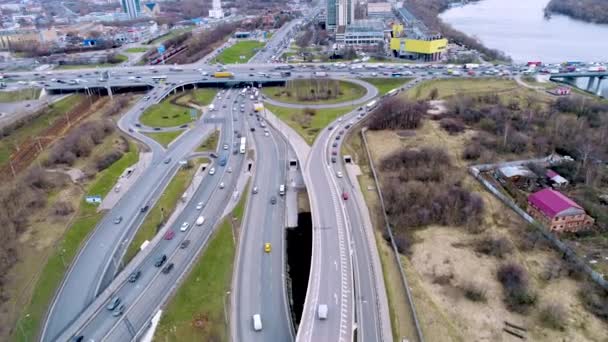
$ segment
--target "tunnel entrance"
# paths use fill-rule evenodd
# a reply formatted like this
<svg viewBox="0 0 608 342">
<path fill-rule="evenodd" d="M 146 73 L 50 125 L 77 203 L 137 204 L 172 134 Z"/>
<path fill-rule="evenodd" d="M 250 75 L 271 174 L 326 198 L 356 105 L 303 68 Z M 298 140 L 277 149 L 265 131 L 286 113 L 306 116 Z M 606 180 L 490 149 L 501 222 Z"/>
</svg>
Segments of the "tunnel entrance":
<svg viewBox="0 0 608 342">
<path fill-rule="evenodd" d="M 287 258 L 287 271 L 288 275 L 287 282 L 288 294 L 290 298 L 290 306 L 293 323 L 297 332 L 302 313 L 307 290 L 312 251 L 312 221 L 310 212 L 298 213 L 298 226 L 295 228 L 287 228 L 286 234 Z"/>
</svg>

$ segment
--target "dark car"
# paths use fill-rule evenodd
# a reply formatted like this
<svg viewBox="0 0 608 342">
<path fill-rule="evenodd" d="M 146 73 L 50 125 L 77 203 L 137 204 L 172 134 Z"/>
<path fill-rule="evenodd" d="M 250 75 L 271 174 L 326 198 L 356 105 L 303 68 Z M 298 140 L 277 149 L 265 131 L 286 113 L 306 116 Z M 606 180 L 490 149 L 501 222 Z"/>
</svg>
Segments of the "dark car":
<svg viewBox="0 0 608 342">
<path fill-rule="evenodd" d="M 227 160 L 224 156 L 220 161 L 220 166 L 225 166 L 227 164 Z"/>
<path fill-rule="evenodd" d="M 128 279 L 128 281 L 132 283 L 136 281 L 140 276 L 142 271 L 138 270 L 132 273 L 131 273 Z"/>
<path fill-rule="evenodd" d="M 252 132 L 256 131 L 255 130 L 255 127 L 251 127 L 250 130 Z"/>
<path fill-rule="evenodd" d="M 112 313 L 112 316 L 117 317 L 123 314 L 125 309 L 125 305 L 124 304 L 122 305 L 116 310 Z"/>
<path fill-rule="evenodd" d="M 188 126 L 188 124 L 184 124 L 179 127 L 181 128 L 187 128 Z"/>
<path fill-rule="evenodd" d="M 136 123 L 135 126 L 137 127 L 141 127 L 142 125 L 138 123 Z"/>
<path fill-rule="evenodd" d="M 335 141 L 332 145 L 332 147 L 337 147 L 338 145 L 337 141 L 336 143 Z"/>
<path fill-rule="evenodd" d="M 164 264 L 167 259 L 167 256 L 165 254 L 161 254 L 163 255 L 158 256 L 155 261 L 155 267 L 160 267 Z"/>
<path fill-rule="evenodd" d="M 154 129 L 155 131 L 159 131 L 162 129 L 158 127 L 155 127 Z"/>
<path fill-rule="evenodd" d="M 83 342 L 84 340 L 84 336 L 82 335 L 78 336 L 76 336 L 71 339 L 70 341 L 75 342 Z"/>
<path fill-rule="evenodd" d="M 270 200 L 270 202 L 272 205 L 276 204 L 277 200 L 275 196 L 272 196 Z"/>
<path fill-rule="evenodd" d="M 180 249 L 184 249 L 188 247 L 190 243 L 190 240 L 184 240 L 180 245 Z"/>
<path fill-rule="evenodd" d="M 328 130 L 332 130 L 333 128 L 333 126 L 328 126 Z"/>
<path fill-rule="evenodd" d="M 335 156 L 332 156 L 331 158 L 331 162 L 334 163 L 336 163 L 336 159 L 337 160 Z"/>
<path fill-rule="evenodd" d="M 113 310 L 121 303 L 121 299 L 118 297 L 114 297 L 113 300 L 112 298 L 106 307 L 108 311 L 109 310 L 111 311 Z"/>
<path fill-rule="evenodd" d="M 174 265 L 174 263 L 171 263 L 164 267 L 162 271 L 165 274 L 167 274 L 173 269 Z"/>
<path fill-rule="evenodd" d="M 142 213 L 146 212 L 149 208 L 149 205 L 146 205 L 140 209 L 141 214 Z"/>
<path fill-rule="evenodd" d="M 217 158 L 218 157 L 216 153 L 210 153 L 210 157 L 215 158 Z"/>
<path fill-rule="evenodd" d="M 169 164 L 171 162 L 172 158 L 168 158 L 164 160 L 164 164 Z"/>
</svg>

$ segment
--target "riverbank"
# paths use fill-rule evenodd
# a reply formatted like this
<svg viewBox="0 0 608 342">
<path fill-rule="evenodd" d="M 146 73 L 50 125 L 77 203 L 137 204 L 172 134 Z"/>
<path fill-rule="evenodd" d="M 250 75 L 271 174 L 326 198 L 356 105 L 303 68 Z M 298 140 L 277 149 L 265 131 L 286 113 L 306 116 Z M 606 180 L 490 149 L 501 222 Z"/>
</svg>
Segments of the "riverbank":
<svg viewBox="0 0 608 342">
<path fill-rule="evenodd" d="M 572 18 L 592 23 L 603 24 L 608 24 L 608 2 L 604 0 L 551 0 L 545 9 L 546 14 L 560 14 L 568 16 Z"/>
</svg>

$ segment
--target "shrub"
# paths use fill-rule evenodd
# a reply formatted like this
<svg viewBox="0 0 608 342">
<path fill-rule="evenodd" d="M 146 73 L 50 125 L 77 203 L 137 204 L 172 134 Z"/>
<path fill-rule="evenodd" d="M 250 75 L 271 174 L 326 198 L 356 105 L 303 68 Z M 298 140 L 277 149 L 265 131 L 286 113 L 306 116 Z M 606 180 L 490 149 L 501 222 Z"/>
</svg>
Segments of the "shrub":
<svg viewBox="0 0 608 342">
<path fill-rule="evenodd" d="M 567 319 L 568 314 L 566 310 L 562 304 L 556 302 L 545 305 L 541 308 L 539 316 L 540 321 L 546 326 L 552 329 L 563 330 L 565 326 Z"/>
<path fill-rule="evenodd" d="M 440 126 L 449 133 L 451 134 L 455 134 L 463 132 L 465 130 L 465 126 L 463 122 L 461 120 L 452 118 L 444 118 L 440 120 Z"/>
<path fill-rule="evenodd" d="M 407 255 L 411 255 L 411 249 L 412 245 L 410 241 L 407 237 L 398 235 L 394 237 L 397 250 L 400 254 Z"/>
<path fill-rule="evenodd" d="M 61 201 L 57 201 L 53 206 L 53 211 L 56 215 L 61 216 L 66 216 L 74 212 L 74 209 L 72 205 L 68 202 Z"/>
<path fill-rule="evenodd" d="M 99 157 L 96 161 L 96 165 L 97 171 L 101 171 L 107 168 L 122 157 L 123 153 L 119 151 L 112 151 L 108 153 Z"/>
<path fill-rule="evenodd" d="M 372 130 L 395 129 L 414 129 L 419 127 L 423 115 L 428 111 L 429 107 L 428 103 L 421 101 L 415 102 L 399 97 L 391 97 L 382 101 L 379 105 L 368 117 L 368 127 Z"/>
<path fill-rule="evenodd" d="M 524 314 L 528 312 L 529 308 L 535 305 L 537 299 L 536 295 L 529 287 L 529 282 L 527 273 L 525 269 L 519 265 L 511 262 L 500 266 L 497 272 L 497 278 L 503 287 L 505 305 L 506 304 L 509 310 L 519 313 Z"/>
<path fill-rule="evenodd" d="M 599 318 L 604 320 L 608 320 L 608 291 L 601 288 L 597 285 L 589 283 L 585 283 L 579 291 L 579 295 L 581 298 L 585 309 Z"/>
<path fill-rule="evenodd" d="M 471 143 L 466 146 L 463 152 L 463 158 L 466 160 L 477 160 L 481 155 L 481 146 L 477 143 Z"/>
<path fill-rule="evenodd" d="M 465 297 L 470 300 L 476 302 L 487 302 L 487 289 L 477 282 L 468 281 L 461 285 L 461 288 L 463 292 Z"/>
<path fill-rule="evenodd" d="M 496 257 L 501 259 L 506 255 L 510 253 L 513 249 L 511 242 L 504 237 L 485 237 L 485 238 L 477 240 L 475 244 L 475 251 L 483 254 Z"/>
</svg>

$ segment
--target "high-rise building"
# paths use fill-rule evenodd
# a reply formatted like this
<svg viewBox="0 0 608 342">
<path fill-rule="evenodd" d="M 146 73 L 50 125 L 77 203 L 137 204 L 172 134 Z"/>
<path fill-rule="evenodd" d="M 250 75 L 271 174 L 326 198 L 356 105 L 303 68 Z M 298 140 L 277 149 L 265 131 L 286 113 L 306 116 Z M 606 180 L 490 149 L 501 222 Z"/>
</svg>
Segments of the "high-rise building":
<svg viewBox="0 0 608 342">
<path fill-rule="evenodd" d="M 326 24 L 329 29 L 335 29 L 341 26 L 346 26 L 350 24 L 354 21 L 354 0 L 327 0 L 327 15 Z"/>
<path fill-rule="evenodd" d="M 221 0 L 213 0 L 212 3 L 212 8 L 209 12 L 209 17 L 212 18 L 217 19 L 221 19 L 224 17 L 224 13 L 222 8 L 221 5 Z"/>
<path fill-rule="evenodd" d="M 141 7 L 140 0 L 121 0 L 122 7 L 124 12 L 127 13 L 127 14 L 130 19 L 134 19 L 138 17 L 141 12 Z"/>
</svg>

